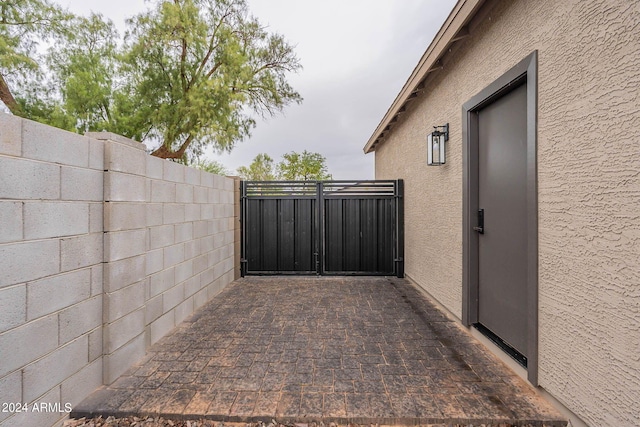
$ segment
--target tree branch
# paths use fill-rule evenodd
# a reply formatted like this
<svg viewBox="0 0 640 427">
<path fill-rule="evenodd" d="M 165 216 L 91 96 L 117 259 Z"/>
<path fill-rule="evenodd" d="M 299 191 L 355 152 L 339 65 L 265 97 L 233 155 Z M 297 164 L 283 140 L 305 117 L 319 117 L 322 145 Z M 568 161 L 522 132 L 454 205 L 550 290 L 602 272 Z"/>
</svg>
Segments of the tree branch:
<svg viewBox="0 0 640 427">
<path fill-rule="evenodd" d="M 22 109 L 15 99 L 2 74 L 0 74 L 0 99 L 13 114 L 19 116 L 23 115 Z"/>
<path fill-rule="evenodd" d="M 177 151 L 173 151 L 170 147 L 168 147 L 164 144 L 150 154 L 154 156 L 166 159 L 168 158 L 173 159 L 179 159 L 183 157 L 187 149 L 193 140 L 193 135 L 190 134 Z"/>
</svg>

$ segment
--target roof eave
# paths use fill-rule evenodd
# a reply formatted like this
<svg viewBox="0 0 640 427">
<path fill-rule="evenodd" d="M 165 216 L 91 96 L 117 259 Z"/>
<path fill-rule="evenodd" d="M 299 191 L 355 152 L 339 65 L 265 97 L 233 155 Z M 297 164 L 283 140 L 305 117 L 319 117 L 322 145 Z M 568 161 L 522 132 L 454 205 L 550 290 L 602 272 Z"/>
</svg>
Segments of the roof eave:
<svg viewBox="0 0 640 427">
<path fill-rule="evenodd" d="M 376 146 L 384 141 L 386 133 L 391 129 L 398 118 L 406 109 L 407 105 L 424 88 L 424 80 L 429 74 L 442 68 L 441 59 L 453 43 L 469 35 L 467 25 L 486 0 L 459 0 L 425 52 L 404 85 L 364 147 L 365 154 L 375 151 Z"/>
</svg>

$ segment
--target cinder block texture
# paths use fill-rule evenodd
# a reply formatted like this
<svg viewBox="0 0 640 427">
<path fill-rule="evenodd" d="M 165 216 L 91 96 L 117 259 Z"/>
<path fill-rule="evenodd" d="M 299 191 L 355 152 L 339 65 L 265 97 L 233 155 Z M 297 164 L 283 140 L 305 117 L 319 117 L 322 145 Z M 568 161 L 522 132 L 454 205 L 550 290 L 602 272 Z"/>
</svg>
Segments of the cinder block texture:
<svg viewBox="0 0 640 427">
<path fill-rule="evenodd" d="M 74 407 L 101 385 L 102 385 L 102 364 L 101 360 L 96 360 L 86 366 L 81 370 L 71 376 L 62 383 L 60 393 L 61 393 L 60 400 L 62 404 L 69 403 Z"/>
<path fill-rule="evenodd" d="M 139 229 L 133 230 L 106 233 L 104 239 L 104 261 L 114 261 L 134 256 L 143 254 L 146 252 L 147 240 L 147 229 Z"/>
<path fill-rule="evenodd" d="M 29 403 L 78 371 L 87 363 L 88 353 L 88 341 L 86 336 L 71 342 L 68 344 L 57 349 L 43 358 L 25 367 L 23 373 L 23 400 Z"/>
<path fill-rule="evenodd" d="M 22 402 L 22 375 L 20 371 L 15 372 L 3 378 L 0 378 L 0 403 L 18 402 Z M 9 417 L 12 413 L 0 411 L 0 423 L 4 419 Z"/>
<path fill-rule="evenodd" d="M 0 223 L 2 226 L 0 229 L 0 244 L 2 243 L 18 241 L 22 240 L 23 236 L 23 223 L 22 210 L 23 202 L 12 202 L 0 201 Z"/>
<path fill-rule="evenodd" d="M 2 362 L 0 365 L 0 378 L 6 374 L 22 367 L 36 360 L 55 349 L 58 343 L 58 320 L 56 315 L 51 315 L 23 325 L 6 332 L 0 335 L 0 354 L 2 354 Z"/>
<path fill-rule="evenodd" d="M 129 367 L 143 357 L 145 353 L 145 339 L 143 334 L 141 334 L 111 354 L 104 355 L 103 376 L 103 380 L 104 384 L 110 384 L 126 371 Z"/>
<path fill-rule="evenodd" d="M 61 199 L 66 200 L 103 201 L 103 172 L 99 170 L 95 170 L 63 166 L 61 168 Z"/>
<path fill-rule="evenodd" d="M 89 207 L 87 203 L 75 202 L 26 202 L 24 205 L 24 236 L 27 240 L 55 237 L 67 236 L 88 233 L 89 227 Z"/>
<path fill-rule="evenodd" d="M 31 320 L 46 315 L 54 313 L 59 310 L 89 298 L 91 293 L 91 284 L 90 269 L 85 269 L 45 278 L 27 284 L 27 319 Z"/>
<path fill-rule="evenodd" d="M 102 325 L 102 296 L 98 295 L 62 310 L 59 314 L 59 328 L 60 344 L 64 344 L 85 334 L 89 331 L 93 331 Z"/>
<path fill-rule="evenodd" d="M 23 120 L 22 143 L 22 156 L 26 158 L 40 160 L 45 162 L 84 167 L 88 167 L 89 161 L 89 139 L 84 136 L 47 126 L 28 120 Z"/>
<path fill-rule="evenodd" d="M 105 175 L 104 188 L 104 196 L 106 201 L 114 201 L 143 202 L 148 200 L 148 193 L 149 181 L 145 177 L 132 174 L 108 171 Z"/>
<path fill-rule="evenodd" d="M 20 325 L 26 321 L 26 309 L 27 305 L 26 300 L 26 285 L 18 285 L 0 289 L 0 300 L 1 304 L 0 315 L 0 333 Z"/>
<path fill-rule="evenodd" d="M 60 265 L 59 240 L 42 240 L 44 241 L 24 242 L 0 245 L 0 270 L 2 273 L 0 276 L 0 288 L 6 286 L 37 279 L 59 273 Z"/>
<path fill-rule="evenodd" d="M 60 196 L 60 166 L 49 163 L 37 162 L 17 158 L 5 157 L 0 156 L 0 199 L 32 200 L 35 199 L 58 199 Z"/>
<path fill-rule="evenodd" d="M 0 154 L 12 156 L 20 156 L 22 149 L 22 120 L 18 117 L 3 113 L 0 113 Z"/>
<path fill-rule="evenodd" d="M 145 176 L 146 174 L 147 156 L 144 151 L 144 144 L 131 141 L 128 144 L 121 140 L 117 142 L 110 140 L 105 145 L 105 170 Z"/>
<path fill-rule="evenodd" d="M 94 233 L 77 236 L 67 237 L 60 239 L 61 267 L 61 271 L 69 271 L 94 265 L 101 264 L 103 260 L 103 233 Z"/>
<path fill-rule="evenodd" d="M 121 347 L 132 339 L 144 332 L 144 308 L 141 308 L 120 318 L 115 321 L 105 325 L 104 334 L 104 349 L 105 353 L 109 354 Z"/>
</svg>

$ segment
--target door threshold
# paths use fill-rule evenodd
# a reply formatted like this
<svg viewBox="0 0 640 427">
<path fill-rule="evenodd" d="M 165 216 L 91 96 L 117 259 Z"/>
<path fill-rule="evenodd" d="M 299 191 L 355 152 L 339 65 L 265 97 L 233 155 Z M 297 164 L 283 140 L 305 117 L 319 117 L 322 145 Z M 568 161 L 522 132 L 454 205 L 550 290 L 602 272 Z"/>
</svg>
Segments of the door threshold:
<svg viewBox="0 0 640 427">
<path fill-rule="evenodd" d="M 510 345 L 490 330 L 480 323 L 474 323 L 473 326 L 481 333 L 506 353 L 520 365 L 526 369 L 528 361 L 526 356 L 525 356 Z"/>
</svg>

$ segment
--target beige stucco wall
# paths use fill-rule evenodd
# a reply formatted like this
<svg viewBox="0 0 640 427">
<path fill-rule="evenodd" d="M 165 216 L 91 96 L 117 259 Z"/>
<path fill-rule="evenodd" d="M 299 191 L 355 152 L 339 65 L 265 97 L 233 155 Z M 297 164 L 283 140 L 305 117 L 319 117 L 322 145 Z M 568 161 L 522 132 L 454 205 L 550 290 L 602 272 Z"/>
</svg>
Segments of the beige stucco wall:
<svg viewBox="0 0 640 427">
<path fill-rule="evenodd" d="M 640 2 L 624 0 L 592 1 L 521 0 L 498 2 L 483 20 L 471 24 L 471 34 L 444 60 L 444 68 L 433 77 L 423 94 L 411 104 L 385 143 L 376 148 L 376 179 L 405 178 L 405 199 L 406 273 L 456 315 L 461 317 L 462 285 L 462 204 L 461 105 L 537 48 L 539 55 L 538 168 L 539 228 L 539 384 L 591 426 L 640 426 L 640 195 Z M 449 156 L 445 167 L 426 167 L 426 136 L 433 126 L 450 122 Z"/>
</svg>

